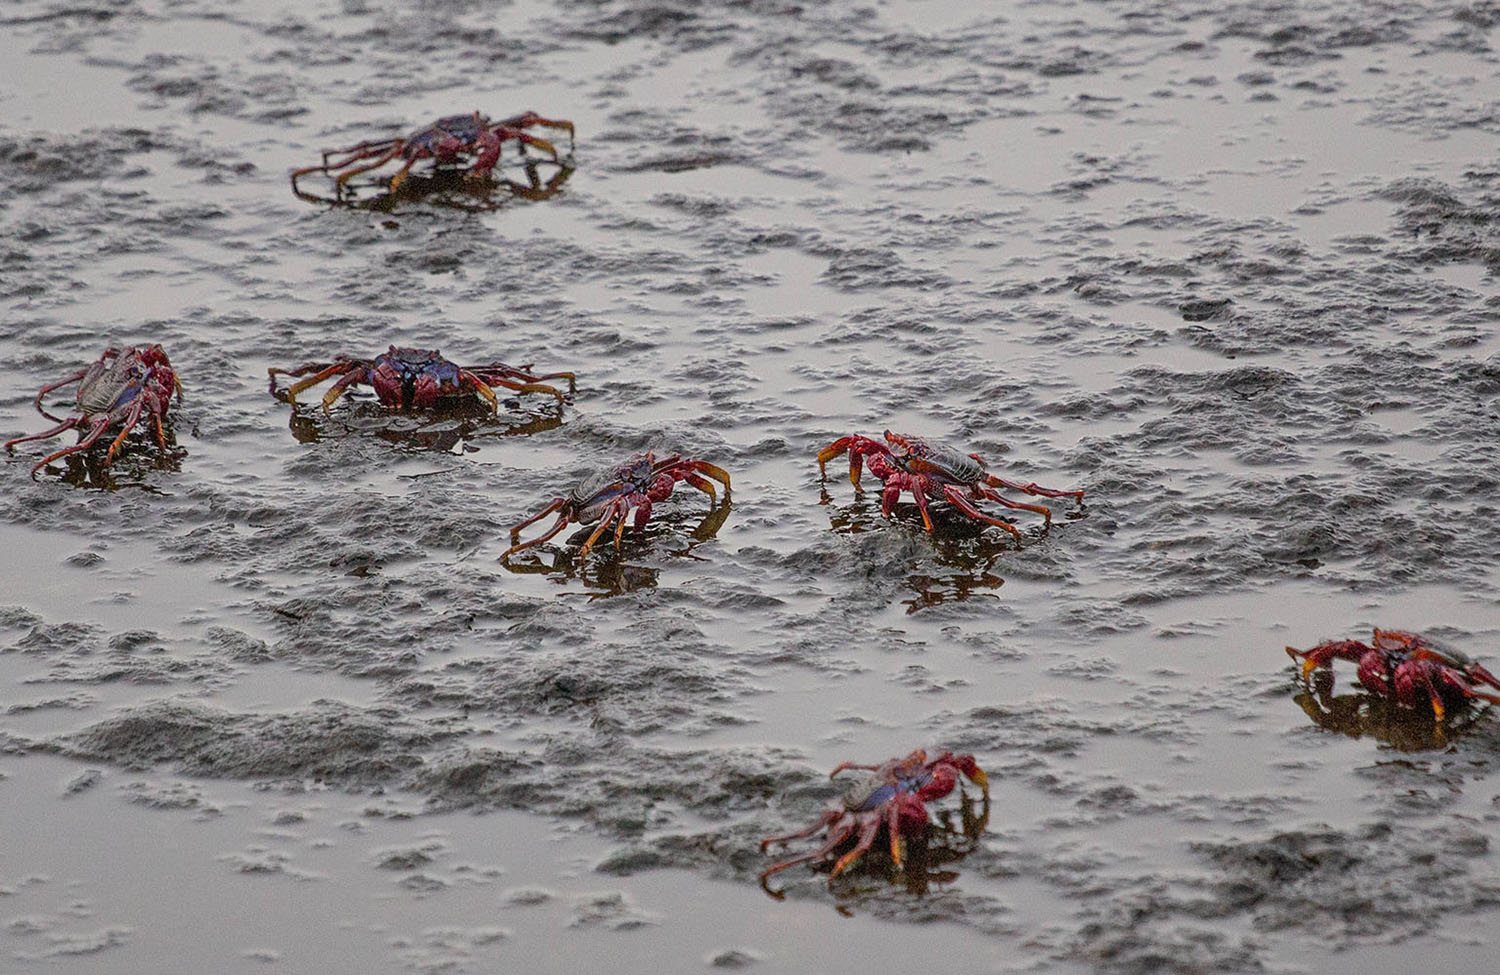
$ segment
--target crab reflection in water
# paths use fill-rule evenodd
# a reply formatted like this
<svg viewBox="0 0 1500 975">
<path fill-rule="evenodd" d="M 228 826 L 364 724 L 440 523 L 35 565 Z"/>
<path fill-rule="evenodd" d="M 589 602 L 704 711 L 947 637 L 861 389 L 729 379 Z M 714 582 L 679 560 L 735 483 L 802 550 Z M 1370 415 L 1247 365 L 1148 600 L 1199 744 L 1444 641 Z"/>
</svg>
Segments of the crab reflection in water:
<svg viewBox="0 0 1500 975">
<path fill-rule="evenodd" d="M 667 522 L 652 522 L 639 531 L 627 535 L 618 554 L 609 546 L 596 547 L 591 553 L 584 553 L 570 546 L 538 548 L 504 558 L 500 563 L 513 573 L 544 575 L 557 585 L 565 585 L 576 579 L 584 586 L 590 599 L 600 599 L 656 587 L 661 573 L 660 567 L 628 563 L 623 556 L 654 548 L 654 538 L 677 533 Z M 689 535 L 691 541 L 682 549 L 665 551 L 667 556 L 703 561 L 705 557 L 695 554 L 695 549 L 704 543 L 713 540 L 729 516 L 733 504 L 727 498 L 710 509 Z M 571 541 L 587 538 L 593 529 L 592 525 L 581 526 Z"/>
<path fill-rule="evenodd" d="M 943 604 L 962 602 L 975 597 L 996 598 L 1006 579 L 993 571 L 997 563 L 1015 551 L 1009 538 L 984 531 L 983 526 L 963 521 L 943 525 L 930 536 L 930 543 L 924 543 L 922 554 L 912 561 L 904 583 L 912 595 L 902 601 L 908 615 Z M 856 535 L 875 530 L 886 530 L 878 505 L 861 496 L 848 505 L 830 508 L 830 527 L 835 534 Z M 950 572 L 936 571 L 921 564 L 930 562 Z"/>
<path fill-rule="evenodd" d="M 1329 669 L 1313 673 L 1307 682 L 1298 681 L 1298 691 L 1292 699 L 1319 728 L 1354 738 L 1369 737 L 1400 752 L 1418 752 L 1443 750 L 1482 721 L 1491 709 L 1489 704 L 1480 704 L 1448 711 L 1442 720 L 1434 722 L 1432 714 L 1399 705 L 1397 701 L 1366 692 L 1334 694 L 1334 675 Z"/>
<path fill-rule="evenodd" d="M 139 451 L 123 452 L 111 463 L 99 452 L 71 454 L 52 463 L 64 466 L 57 480 L 76 488 L 89 488 L 112 492 L 127 489 L 137 489 L 156 494 L 164 493 L 152 484 L 149 476 L 154 472 L 180 473 L 187 450 L 177 446 L 174 436 L 168 431 L 167 438 L 168 451 Z M 133 439 L 150 435 L 132 434 Z"/>
<path fill-rule="evenodd" d="M 523 166 L 524 182 L 505 177 L 489 176 L 477 179 L 463 170 L 441 169 L 407 178 L 394 189 L 387 189 L 386 181 L 372 181 L 367 184 L 346 184 L 338 187 L 335 195 L 329 197 L 294 187 L 295 194 L 303 200 L 328 206 L 382 213 L 389 213 L 404 205 L 423 204 L 465 212 L 478 213 L 496 211 L 515 199 L 535 201 L 547 200 L 560 193 L 575 169 L 570 163 L 551 164 L 529 159 Z M 554 170 L 543 179 L 543 165 Z"/>
<path fill-rule="evenodd" d="M 420 417 L 392 412 L 366 400 L 343 415 L 329 415 L 320 410 L 297 405 L 290 414 L 289 429 L 299 443 L 313 443 L 359 434 L 370 434 L 399 447 L 429 452 L 468 453 L 478 449 L 476 443 L 490 438 L 528 436 L 558 428 L 563 418 L 557 413 L 528 413 L 518 407 L 514 412 L 493 412 L 478 402 L 443 408 Z"/>
</svg>

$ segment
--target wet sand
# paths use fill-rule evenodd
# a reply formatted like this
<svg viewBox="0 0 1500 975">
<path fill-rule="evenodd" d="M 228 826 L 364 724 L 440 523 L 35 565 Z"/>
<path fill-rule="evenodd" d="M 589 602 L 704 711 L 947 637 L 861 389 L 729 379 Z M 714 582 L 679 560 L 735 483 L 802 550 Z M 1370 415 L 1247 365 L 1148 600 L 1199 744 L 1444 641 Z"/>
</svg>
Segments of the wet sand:
<svg viewBox="0 0 1500 975">
<path fill-rule="evenodd" d="M 170 457 L 137 438 L 108 471 L 73 457 L 28 478 L 41 448 L 25 444 L 1 467 L 0 742 L 0 956 L 20 970 L 554 971 L 731 968 L 793 973 L 972 961 L 972 971 L 1403 972 L 1418 964 L 1486 969 L 1500 890 L 1493 854 L 1500 730 L 1482 707 L 1439 729 L 1356 701 L 1352 666 L 1310 698 L 1282 649 L 1386 626 L 1429 632 L 1485 658 L 1500 644 L 1500 464 L 1495 12 L 1484 5 L 1320 5 L 1296 11 L 1186 4 L 591 4 L 54 6 L 22 0 L 0 15 L 0 222 L 0 434 L 39 431 L 34 390 L 87 364 L 106 344 L 164 343 L 186 386 Z M 801 827 L 839 792 L 825 772 L 844 759 L 876 761 L 920 746 L 973 751 L 992 779 L 992 817 L 977 847 L 919 895 L 870 868 L 833 885 L 813 870 L 786 871 L 783 902 L 761 892 L 759 838 Z M 286 175 L 320 152 L 477 108 L 497 117 L 529 109 L 577 124 L 572 170 L 548 194 L 435 196 L 379 208 L 322 206 L 293 196 Z M 579 389 L 559 414 L 527 397 L 452 415 L 392 415 L 364 390 L 323 413 L 312 391 L 297 410 L 267 393 L 266 370 L 395 344 L 576 372 Z M 942 513 L 931 537 L 910 503 L 884 519 L 876 491 L 857 496 L 838 461 L 820 482 L 815 452 L 838 436 L 892 428 L 964 444 L 1009 478 L 1088 491 L 1084 503 L 1011 513 L 1023 539 Z M 646 446 L 708 459 L 733 473 L 733 504 L 715 532 L 706 498 L 682 485 L 643 532 L 581 560 L 569 534 L 502 564 L 510 527 L 593 469 Z M 501 177 L 527 181 L 508 146 Z"/>
</svg>

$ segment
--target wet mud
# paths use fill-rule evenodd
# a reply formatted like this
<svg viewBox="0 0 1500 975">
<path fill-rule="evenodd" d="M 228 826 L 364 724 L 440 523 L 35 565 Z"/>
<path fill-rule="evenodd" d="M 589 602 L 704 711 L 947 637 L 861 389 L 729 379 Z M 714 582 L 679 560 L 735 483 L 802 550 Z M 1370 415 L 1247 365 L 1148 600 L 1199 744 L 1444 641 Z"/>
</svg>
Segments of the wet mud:
<svg viewBox="0 0 1500 975">
<path fill-rule="evenodd" d="M 1490 963 L 1500 884 L 1490 841 L 1500 814 L 1500 728 L 1482 704 L 1440 725 L 1359 695 L 1350 666 L 1304 687 L 1282 649 L 1389 627 L 1425 632 L 1484 659 L 1500 646 L 1500 441 L 1498 9 L 1493 4 L 841 3 L 51 4 L 20 0 L 0 15 L 9 80 L 0 97 L 0 434 L 42 430 L 32 397 L 113 345 L 163 343 L 186 388 L 167 454 L 137 434 L 112 465 L 73 455 L 30 477 L 36 444 L 1 463 L 0 822 L 22 850 L 0 862 L 0 954 L 23 970 L 109 971 L 168 956 L 214 970 L 531 970 L 712 968 L 799 972 L 965 958 L 981 971 L 1381 972 Z M 778 874 L 785 901 L 765 896 L 759 839 L 805 826 L 842 793 L 826 770 L 923 746 L 973 752 L 992 781 L 988 828 L 913 887 L 879 858 L 835 881 L 808 867 Z M 509 145 L 492 183 L 418 174 L 389 196 L 367 183 L 349 205 L 294 195 L 287 176 L 322 152 L 478 108 L 496 118 L 531 109 L 578 126 L 574 155 L 530 174 Z M 579 389 L 558 409 L 503 396 L 499 408 L 395 414 L 358 389 L 329 409 L 268 394 L 266 371 L 395 345 L 577 373 Z M 839 436 L 889 429 L 962 444 L 1007 478 L 1088 492 L 1011 514 L 1021 538 L 941 512 L 930 536 L 909 497 L 884 518 L 878 491 L 855 492 L 839 462 L 820 480 L 815 453 Z M 644 449 L 695 456 L 733 474 L 729 506 L 681 484 L 645 527 L 580 559 L 573 531 L 502 563 L 511 527 L 592 472 Z"/>
</svg>

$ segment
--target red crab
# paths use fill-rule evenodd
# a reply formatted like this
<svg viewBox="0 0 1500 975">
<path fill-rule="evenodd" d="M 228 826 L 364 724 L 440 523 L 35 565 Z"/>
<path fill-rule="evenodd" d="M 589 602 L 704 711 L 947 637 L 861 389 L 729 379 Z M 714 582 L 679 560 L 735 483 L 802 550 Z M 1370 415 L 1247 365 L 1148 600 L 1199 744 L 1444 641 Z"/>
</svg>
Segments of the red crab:
<svg viewBox="0 0 1500 975">
<path fill-rule="evenodd" d="M 853 846 L 837 858 L 830 875 L 830 882 L 860 858 L 875 842 L 883 826 L 887 832 L 893 864 L 903 866 L 902 840 L 924 835 L 930 822 L 925 803 L 947 796 L 958 783 L 960 774 L 979 786 L 988 800 L 988 779 L 971 754 L 955 754 L 946 751 L 929 761 L 924 750 L 919 749 L 904 757 L 891 759 L 880 765 L 861 765 L 844 761 L 829 774 L 832 778 L 847 769 L 867 770 L 873 773 L 852 787 L 841 801 L 827 808 L 815 824 L 799 832 L 763 839 L 760 846 L 764 853 L 771 845 L 807 837 L 826 830 L 824 842 L 814 850 L 772 865 L 759 876 L 764 887 L 771 875 L 801 863 L 824 860 L 854 839 Z"/>
<path fill-rule="evenodd" d="M 1353 640 L 1324 641 L 1306 652 L 1286 646 L 1287 655 L 1302 662 L 1301 674 L 1305 681 L 1318 667 L 1331 667 L 1335 658 L 1358 663 L 1357 679 L 1364 688 L 1373 694 L 1407 708 L 1418 708 L 1424 699 L 1429 703 L 1437 720 L 1442 721 L 1447 707 L 1461 706 L 1474 698 L 1500 704 L 1500 696 L 1475 689 L 1481 684 L 1500 689 L 1500 681 L 1485 668 L 1460 651 L 1437 645 L 1419 634 L 1375 628 L 1371 644 Z"/>
<path fill-rule="evenodd" d="M 709 495 L 712 504 L 716 494 L 711 479 L 722 484 L 726 503 L 730 497 L 730 476 L 725 470 L 707 462 L 672 454 L 659 459 L 649 450 L 632 456 L 619 465 L 604 468 L 583 478 L 568 495 L 556 498 L 540 511 L 513 526 L 511 530 L 512 546 L 501 555 L 502 560 L 519 551 L 546 542 L 572 524 L 599 523 L 579 551 L 579 558 L 586 556 L 598 539 L 613 525 L 617 550 L 630 513 L 634 508 L 633 523 L 639 529 L 650 519 L 653 504 L 664 500 L 671 495 L 676 482 L 683 481 Z M 556 522 L 542 535 L 525 542 L 519 542 L 520 533 L 525 527 L 555 512 L 558 516 Z"/>
<path fill-rule="evenodd" d="M 323 150 L 321 163 L 296 170 L 291 174 L 292 189 L 298 193 L 297 180 L 312 172 L 337 173 L 336 184 L 341 190 L 352 177 L 376 169 L 399 156 L 404 158 L 402 165 L 389 181 L 389 191 L 395 191 L 416 162 L 430 157 L 439 167 L 472 159 L 466 172 L 478 179 L 486 178 L 499 161 L 503 144 L 514 139 L 520 147 L 530 145 L 549 153 L 555 162 L 560 160 L 557 150 L 550 141 L 530 135 L 524 130 L 538 125 L 568 132 L 571 152 L 574 128 L 571 121 L 544 118 L 530 111 L 496 122 L 476 112 L 445 117 L 404 137 L 365 141 L 346 148 Z"/>
<path fill-rule="evenodd" d="M 1015 526 L 981 512 L 973 502 L 988 498 L 1008 508 L 1029 510 L 1043 515 L 1049 525 L 1052 515 L 1047 507 L 1010 500 L 994 489 L 1004 487 L 1034 496 L 1083 498 L 1084 490 L 1053 490 L 1033 483 L 1023 484 L 991 474 L 980 457 L 943 443 L 886 430 L 884 442 L 860 435 L 843 436 L 818 453 L 820 473 L 826 477 L 826 462 L 847 451 L 850 458 L 850 481 L 859 490 L 863 464 L 868 464 L 870 471 L 883 481 L 882 513 L 888 517 L 903 490 L 912 492 L 929 533 L 934 530 L 927 503 L 930 496 L 943 497 L 969 517 L 1005 529 L 1019 538 L 1022 533 Z"/>
<path fill-rule="evenodd" d="M 167 445 L 163 427 L 174 392 L 180 402 L 183 390 L 162 346 L 155 344 L 147 347 L 107 348 L 93 364 L 66 378 L 44 386 L 36 396 L 36 408 L 45 418 L 57 422 L 57 426 L 40 433 L 11 439 L 3 445 L 8 450 L 18 443 L 49 438 L 76 427 L 83 431 L 77 444 L 51 453 L 32 468 L 32 476 L 53 460 L 92 447 L 108 429 L 118 425 L 122 428 L 110 445 L 104 461 L 109 464 L 127 435 L 145 415 L 150 417 L 158 445 L 165 451 Z M 42 405 L 45 394 L 74 382 L 78 383 L 76 395 L 77 414 L 61 420 L 44 409 Z"/>
<path fill-rule="evenodd" d="M 380 402 L 388 407 L 426 409 L 449 405 L 477 396 L 487 401 L 495 412 L 499 403 L 492 387 L 498 386 L 522 393 L 540 393 L 554 396 L 561 405 L 564 394 L 542 380 L 567 379 L 570 392 L 576 387 L 573 373 L 561 372 L 537 376 L 526 370 L 499 363 L 463 367 L 448 361 L 436 350 L 392 347 L 372 360 L 338 357 L 332 362 L 310 362 L 292 369 L 268 368 L 271 393 L 295 405 L 295 395 L 335 374 L 340 376 L 322 399 L 326 411 L 351 385 L 362 383 L 372 386 Z M 307 376 L 281 392 L 276 389 L 276 375 Z"/>
</svg>

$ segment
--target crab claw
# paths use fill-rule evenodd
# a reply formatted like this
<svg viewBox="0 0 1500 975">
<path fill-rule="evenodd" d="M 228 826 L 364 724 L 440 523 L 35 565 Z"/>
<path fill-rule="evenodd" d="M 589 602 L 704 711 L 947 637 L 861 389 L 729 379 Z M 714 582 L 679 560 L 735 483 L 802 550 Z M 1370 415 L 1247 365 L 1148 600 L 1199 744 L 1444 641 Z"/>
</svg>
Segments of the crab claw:
<svg viewBox="0 0 1500 975">
<path fill-rule="evenodd" d="M 1289 657 L 1300 663 L 1301 678 L 1306 681 L 1315 670 L 1320 666 L 1319 662 L 1307 653 L 1286 645 L 1285 650 Z"/>
</svg>

